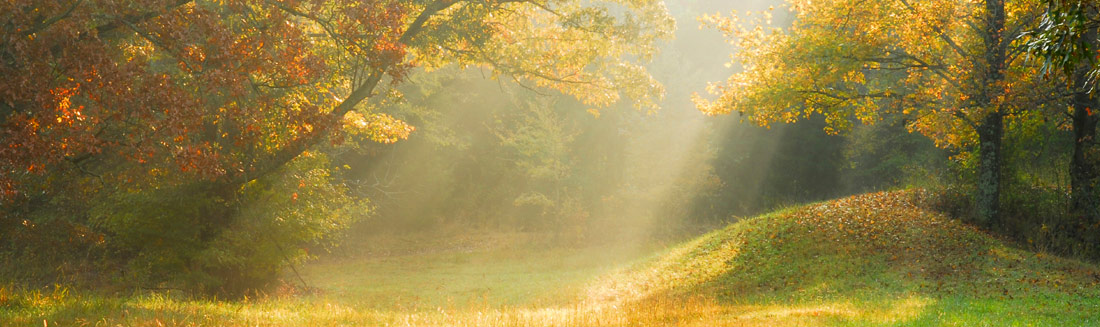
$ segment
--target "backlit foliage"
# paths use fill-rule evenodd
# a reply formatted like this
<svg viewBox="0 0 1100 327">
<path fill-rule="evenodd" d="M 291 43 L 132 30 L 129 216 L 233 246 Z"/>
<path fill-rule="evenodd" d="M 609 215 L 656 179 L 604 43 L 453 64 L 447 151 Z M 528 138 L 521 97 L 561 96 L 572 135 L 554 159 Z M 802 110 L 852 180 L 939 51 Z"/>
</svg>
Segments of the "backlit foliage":
<svg viewBox="0 0 1100 327">
<path fill-rule="evenodd" d="M 306 257 L 301 249 L 347 227 L 353 217 L 367 213 L 327 161 L 311 159 L 345 143 L 392 143 L 408 138 L 416 129 L 384 109 L 388 101 L 403 101 L 392 86 L 402 83 L 413 69 L 452 66 L 489 68 L 496 76 L 514 78 L 531 87 L 559 91 L 597 108 L 628 99 L 640 108 L 653 110 L 663 90 L 642 67 L 655 53 L 655 42 L 669 37 L 674 24 L 661 1 L 655 0 L 195 0 L 86 0 L 40 1 L 17 0 L 0 3 L 0 87 L 0 236 L 48 233 L 26 227 L 45 220 L 65 221 L 64 227 L 104 239 L 91 246 L 109 250 L 102 260 L 126 263 L 128 277 L 150 283 L 169 282 L 198 290 L 246 291 L 221 286 L 252 287 L 273 276 L 278 269 Z M 255 238 L 265 234 L 286 248 L 250 247 Z M 281 179 L 299 175 L 297 184 Z"/>
<path fill-rule="evenodd" d="M 703 24 L 720 30 L 738 50 L 732 61 L 743 69 L 723 83 L 710 84 L 708 92 L 718 97 L 710 100 L 696 94 L 695 103 L 705 113 L 713 115 L 737 112 L 750 121 L 765 126 L 773 122 L 791 122 L 816 114 L 823 114 L 829 124 L 826 130 L 834 133 L 850 128 L 854 122 L 873 123 L 888 111 L 914 115 L 908 128 L 929 136 L 941 146 L 972 146 L 976 140 L 974 129 L 989 112 L 1010 113 L 1029 109 L 1044 89 L 1036 84 L 1036 68 L 1025 65 L 1023 49 L 1008 47 L 1003 81 L 986 81 L 987 52 L 1009 44 L 1034 23 L 1040 9 L 1034 1 L 1006 1 L 1005 42 L 991 46 L 981 28 L 985 25 L 984 1 L 837 0 L 817 1 L 790 0 L 786 6 L 795 20 L 788 29 L 769 27 L 771 13 L 738 15 L 705 15 L 700 18 Z"/>
<path fill-rule="evenodd" d="M 454 9 L 448 17 L 428 24 L 440 31 L 420 39 L 427 45 L 414 51 L 415 61 L 429 67 L 436 67 L 453 62 L 493 68 L 497 74 L 511 75 L 521 82 L 530 82 L 537 86 L 557 89 L 590 105 L 604 107 L 616 102 L 624 96 L 633 100 L 636 107 L 656 111 L 656 101 L 664 91 L 657 81 L 650 77 L 640 63 L 651 59 L 656 51 L 657 41 L 670 38 L 674 23 L 661 2 L 649 0 L 615 0 L 604 3 L 589 4 L 579 1 L 518 2 L 500 1 L 476 2 Z"/>
<path fill-rule="evenodd" d="M 655 41 L 669 36 L 673 24 L 660 1 L 639 0 L 592 3 L 572 0 L 530 1 L 424 1 L 390 0 L 354 1 L 189 0 L 75 1 L 10 1 L 0 5 L 4 23 L 0 29 L 0 75 L 7 76 L 0 84 L 0 188 L 6 201 L 29 189 L 23 176 L 44 174 L 62 168 L 96 169 L 84 166 L 95 158 L 122 158 L 141 167 L 119 174 L 143 174 L 151 164 L 205 179 L 237 184 L 266 175 L 306 149 L 340 132 L 342 125 L 375 141 L 390 143 L 408 136 L 412 127 L 361 104 L 384 78 L 396 84 L 415 66 L 438 67 L 452 63 L 490 67 L 500 74 L 564 92 L 595 106 L 607 106 L 624 96 L 651 110 L 662 89 L 639 64 L 653 55 Z"/>
</svg>

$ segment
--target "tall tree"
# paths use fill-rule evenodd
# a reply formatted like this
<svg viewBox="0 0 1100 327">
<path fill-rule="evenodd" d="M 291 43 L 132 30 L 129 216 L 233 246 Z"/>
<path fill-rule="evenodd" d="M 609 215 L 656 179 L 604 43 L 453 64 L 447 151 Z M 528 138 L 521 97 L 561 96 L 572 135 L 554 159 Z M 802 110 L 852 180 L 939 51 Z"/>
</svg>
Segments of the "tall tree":
<svg viewBox="0 0 1100 327">
<path fill-rule="evenodd" d="M 628 99 L 638 107 L 653 109 L 663 89 L 642 66 L 654 54 L 656 41 L 669 37 L 674 24 L 660 0 L 79 0 L 48 1 L 18 0 L 0 3 L 0 83 L 0 208 L 0 235 L 33 223 L 29 217 L 63 220 L 91 232 L 118 236 L 132 232 L 141 235 L 118 246 L 131 257 L 174 258 L 161 271 L 175 272 L 200 267 L 193 262 L 204 260 L 215 270 L 235 270 L 215 255 L 224 247 L 246 245 L 250 235 L 269 235 L 268 230 L 232 230 L 251 228 L 244 217 L 269 217 L 263 210 L 293 211 L 286 220 L 335 215 L 294 209 L 298 205 L 325 212 L 312 201 L 347 196 L 347 188 L 332 184 L 324 159 L 309 153 L 346 139 L 391 143 L 407 137 L 414 128 L 380 109 L 410 71 L 454 65 L 484 67 L 500 78 L 511 78 L 531 88 L 555 89 L 595 108 Z M 182 250 L 158 246 L 158 227 L 180 237 Z M 63 198 L 77 198 L 63 215 L 34 214 L 51 208 Z M 314 237 L 303 229 L 283 228 L 297 240 Z M 266 221 L 264 226 L 294 226 L 286 223 Z M 221 276 L 249 275 L 246 270 Z M 214 252 L 213 258 L 196 258 Z"/>
<path fill-rule="evenodd" d="M 1023 51 L 1009 46 L 1031 25 L 1037 12 L 1035 4 L 1025 1 L 1006 2 L 1002 0 L 975 1 L 841 0 L 814 1 L 790 0 L 789 6 L 796 18 L 789 30 L 763 27 L 770 21 L 770 13 L 742 22 L 740 17 L 703 16 L 702 21 L 721 30 L 740 49 L 734 61 L 744 69 L 721 84 L 712 84 L 707 90 L 718 98 L 709 100 L 696 96 L 697 106 L 707 114 L 741 113 L 751 121 L 764 125 L 777 121 L 792 122 L 814 114 L 824 114 L 830 133 L 845 130 L 854 122 L 873 123 L 885 109 L 916 115 L 908 129 L 924 133 L 944 146 L 977 146 L 977 188 L 975 196 L 977 219 L 983 224 L 996 224 L 1001 188 L 1005 117 L 1018 110 L 1026 110 L 1036 95 L 1032 69 L 1023 64 Z"/>
<path fill-rule="evenodd" d="M 77 1 L 11 1 L 1 4 L 0 74 L 11 77 L 0 81 L 0 193 L 8 201 L 29 190 L 24 178 L 61 169 L 77 169 L 96 175 L 119 173 L 90 163 L 121 159 L 134 169 L 120 175 L 147 174 L 152 168 L 178 171 L 222 184 L 231 189 L 272 172 L 315 145 L 340 134 L 342 126 L 364 129 L 372 140 L 390 142 L 406 137 L 412 128 L 365 103 L 385 80 L 398 84 L 409 69 L 419 66 L 436 67 L 452 63 L 490 67 L 499 74 L 539 86 L 559 90 L 594 106 L 605 106 L 626 95 L 640 106 L 651 107 L 662 90 L 640 65 L 653 54 L 655 41 L 668 36 L 673 24 L 660 1 L 630 0 L 591 3 L 572 0 L 467 0 L 282 1 L 262 0 L 214 1 L 189 0 Z"/>
<path fill-rule="evenodd" d="M 1095 1 L 1061 0 L 1046 0 L 1047 7 L 1039 27 L 1031 33 L 1028 47 L 1042 62 L 1043 70 L 1050 76 L 1065 80 L 1069 110 L 1060 113 L 1067 113 L 1074 135 L 1073 152 L 1069 168 L 1069 175 L 1071 179 L 1072 212 L 1082 218 L 1081 224 L 1087 227 L 1089 239 L 1093 244 L 1100 236 L 1095 232 L 1100 226 L 1100 148 L 1097 139 L 1097 129 L 1100 117 L 1095 111 L 1100 109 L 1100 98 L 1096 94 L 1096 80 L 1100 73 L 1100 62 L 1095 53 L 1100 45 L 1100 8 Z"/>
</svg>

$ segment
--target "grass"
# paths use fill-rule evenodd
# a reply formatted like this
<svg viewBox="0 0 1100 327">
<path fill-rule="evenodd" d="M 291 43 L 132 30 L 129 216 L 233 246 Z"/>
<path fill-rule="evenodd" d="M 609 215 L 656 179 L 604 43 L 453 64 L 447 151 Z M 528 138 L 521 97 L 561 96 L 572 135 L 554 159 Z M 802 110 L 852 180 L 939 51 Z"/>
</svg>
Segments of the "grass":
<svg viewBox="0 0 1100 327">
<path fill-rule="evenodd" d="M 304 267 L 303 276 L 317 292 L 277 295 L 234 301 L 188 298 L 171 293 L 155 292 L 115 297 L 57 287 L 47 291 L 0 287 L 0 325 L 9 326 L 643 326 L 1100 326 L 1100 269 L 1095 265 L 1012 248 L 976 230 L 914 205 L 918 191 L 869 194 L 794 208 L 746 220 L 670 248 L 658 250 L 625 246 L 580 248 L 557 247 L 532 235 L 496 233 L 439 237 L 381 236 L 350 245 L 347 250 Z"/>
<path fill-rule="evenodd" d="M 305 271 L 308 280 L 325 294 L 360 307 L 387 308 L 399 301 L 405 305 L 427 307 L 481 305 L 564 305 L 576 299 L 583 293 L 586 282 L 638 256 L 643 250 L 624 245 L 580 248 L 559 247 L 537 235 L 514 233 L 485 233 L 472 235 L 375 237 L 351 247 L 354 251 L 322 260 L 311 265 Z"/>
</svg>

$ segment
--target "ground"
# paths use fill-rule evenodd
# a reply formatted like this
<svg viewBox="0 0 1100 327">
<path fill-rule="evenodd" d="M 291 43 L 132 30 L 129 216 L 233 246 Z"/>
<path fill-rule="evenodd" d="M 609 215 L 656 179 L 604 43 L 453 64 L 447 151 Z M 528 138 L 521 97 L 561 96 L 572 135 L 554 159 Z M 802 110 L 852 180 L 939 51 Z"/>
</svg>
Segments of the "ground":
<svg viewBox="0 0 1100 327">
<path fill-rule="evenodd" d="M 44 290 L 26 290 L 10 285 L 0 289 L 0 326 L 598 326 L 1100 326 L 1100 266 L 1014 248 L 978 230 L 918 206 L 920 191 L 905 191 L 862 195 L 798 207 L 748 219 L 673 246 L 610 241 L 598 246 L 563 246 L 547 235 L 465 231 L 427 235 L 379 235 L 354 241 L 338 251 L 300 268 L 301 280 L 289 273 L 287 279 L 300 292 L 274 291 L 272 295 L 237 300 L 193 299 L 171 292 L 142 292 L 124 296 L 72 290 L 62 286 Z"/>
</svg>

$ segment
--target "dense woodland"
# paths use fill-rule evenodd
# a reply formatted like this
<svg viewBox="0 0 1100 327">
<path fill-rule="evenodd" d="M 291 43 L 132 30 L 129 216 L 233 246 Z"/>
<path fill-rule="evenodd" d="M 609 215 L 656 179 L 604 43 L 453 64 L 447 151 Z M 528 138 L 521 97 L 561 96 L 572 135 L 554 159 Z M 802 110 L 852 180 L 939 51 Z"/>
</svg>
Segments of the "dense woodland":
<svg viewBox="0 0 1100 327">
<path fill-rule="evenodd" d="M 177 289 L 200 295 L 239 295 L 268 288 L 293 268 L 362 235 L 444 229 L 542 232 L 567 245 L 679 239 L 773 209 L 872 191 L 918 188 L 929 192 L 925 206 L 1027 248 L 1090 261 L 1100 260 L 1100 146 L 1097 142 L 1100 3 L 1080 0 L 824 0 L 754 1 L 731 8 L 702 1 L 618 0 L 124 0 L 13 1 L 0 2 L 0 173 L 0 279 L 21 285 L 70 284 L 109 289 Z"/>
</svg>

